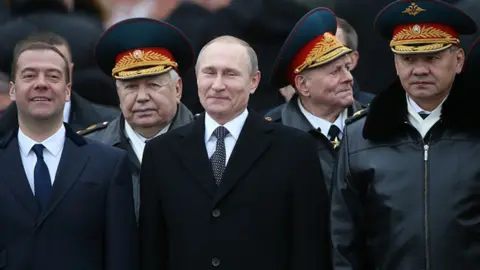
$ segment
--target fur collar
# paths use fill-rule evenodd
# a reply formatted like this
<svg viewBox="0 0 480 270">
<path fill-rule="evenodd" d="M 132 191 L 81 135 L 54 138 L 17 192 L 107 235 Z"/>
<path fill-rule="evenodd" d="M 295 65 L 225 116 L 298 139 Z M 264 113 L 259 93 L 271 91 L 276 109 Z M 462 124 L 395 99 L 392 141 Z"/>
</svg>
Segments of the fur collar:
<svg viewBox="0 0 480 270">
<path fill-rule="evenodd" d="M 393 85 L 383 92 L 378 95 L 370 104 L 363 131 L 363 138 L 373 140 L 384 140 L 391 139 L 405 133 L 407 126 L 404 124 L 407 119 L 407 104 L 405 96 L 405 92 L 398 79 Z M 480 96 L 480 92 L 468 85 L 462 75 L 458 75 L 450 93 L 442 108 L 441 120 L 445 128 L 460 132 L 480 132 L 480 125 L 475 115 L 479 112 L 476 108 Z"/>
</svg>

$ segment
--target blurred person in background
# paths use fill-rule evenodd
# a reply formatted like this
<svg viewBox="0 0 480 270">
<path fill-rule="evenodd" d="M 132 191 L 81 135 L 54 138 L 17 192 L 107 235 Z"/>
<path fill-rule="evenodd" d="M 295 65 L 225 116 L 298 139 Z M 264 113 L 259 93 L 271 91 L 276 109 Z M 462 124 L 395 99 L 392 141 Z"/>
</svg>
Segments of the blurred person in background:
<svg viewBox="0 0 480 270">
<path fill-rule="evenodd" d="M 1 117 L 5 112 L 5 111 L 11 103 L 12 102 L 9 95 L 9 81 L 10 81 L 9 77 L 10 76 L 5 73 L 0 72 L 0 120 L 1 122 Z"/>
<path fill-rule="evenodd" d="M 360 54 L 358 50 L 359 38 L 357 33 L 355 29 L 343 18 L 337 17 L 337 27 L 336 38 L 346 46 L 352 50 L 352 52 L 348 54 L 352 60 L 350 68 L 350 71 L 353 71 L 357 65 L 360 57 Z M 368 92 L 362 91 L 357 81 L 354 76 L 354 83 L 353 88 L 354 98 L 363 105 L 369 104 L 374 97 L 374 95 Z"/>
</svg>

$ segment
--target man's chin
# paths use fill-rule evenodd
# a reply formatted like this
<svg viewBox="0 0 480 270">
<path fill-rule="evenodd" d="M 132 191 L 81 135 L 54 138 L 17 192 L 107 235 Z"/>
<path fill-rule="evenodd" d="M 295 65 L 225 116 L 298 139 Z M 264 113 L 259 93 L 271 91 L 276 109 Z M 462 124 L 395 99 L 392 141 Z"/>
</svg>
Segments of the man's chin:
<svg viewBox="0 0 480 270">
<path fill-rule="evenodd" d="M 141 128 L 147 129 L 148 128 L 153 128 L 159 126 L 161 126 L 161 121 L 160 121 L 157 119 L 150 118 L 148 119 L 140 119 L 136 120 L 133 124 L 130 125 L 135 126 Z"/>
</svg>

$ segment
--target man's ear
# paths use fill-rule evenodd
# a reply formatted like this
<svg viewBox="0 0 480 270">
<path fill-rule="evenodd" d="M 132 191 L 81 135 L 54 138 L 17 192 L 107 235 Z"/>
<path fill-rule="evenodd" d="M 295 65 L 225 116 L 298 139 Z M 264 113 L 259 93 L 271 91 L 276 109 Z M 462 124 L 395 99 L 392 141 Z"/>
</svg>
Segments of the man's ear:
<svg viewBox="0 0 480 270">
<path fill-rule="evenodd" d="M 70 102 L 71 100 L 71 90 L 72 92 L 71 88 L 72 84 L 71 82 L 67 84 L 66 87 L 66 96 L 65 100 L 66 102 Z"/>
<path fill-rule="evenodd" d="M 357 66 L 359 59 L 360 56 L 358 51 L 355 51 L 350 54 L 352 61 L 352 62 L 350 70 L 356 69 L 354 68 Z"/>
<path fill-rule="evenodd" d="M 310 96 L 310 93 L 308 85 L 308 79 L 306 75 L 302 73 L 297 75 L 296 75 L 294 80 L 295 84 L 295 87 L 294 87 L 299 94 L 306 97 Z"/>
<path fill-rule="evenodd" d="M 250 94 L 254 94 L 257 89 L 261 79 L 261 73 L 260 71 L 256 71 L 254 75 L 252 77 L 250 83 L 250 91 L 249 89 Z"/>
<path fill-rule="evenodd" d="M 458 74 L 462 72 L 465 62 L 465 53 L 463 49 L 461 48 L 460 48 L 455 51 L 456 61 L 456 73 Z"/>
<path fill-rule="evenodd" d="M 13 81 L 10 81 L 9 86 L 9 92 L 10 100 L 15 101 L 16 101 L 16 96 L 15 85 Z"/>
<path fill-rule="evenodd" d="M 180 103 L 181 101 L 182 96 L 183 92 L 183 82 L 181 78 L 178 78 L 176 82 L 175 83 L 176 97 L 177 103 Z"/>
<path fill-rule="evenodd" d="M 71 82 L 72 80 L 73 72 L 74 68 L 74 64 L 72 61 L 69 65 L 70 79 Z"/>
</svg>

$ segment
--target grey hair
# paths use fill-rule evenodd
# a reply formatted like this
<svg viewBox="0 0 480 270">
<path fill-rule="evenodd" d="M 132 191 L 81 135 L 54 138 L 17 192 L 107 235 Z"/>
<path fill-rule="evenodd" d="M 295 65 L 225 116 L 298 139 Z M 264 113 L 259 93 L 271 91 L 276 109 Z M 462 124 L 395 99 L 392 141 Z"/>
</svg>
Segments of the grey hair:
<svg viewBox="0 0 480 270">
<path fill-rule="evenodd" d="M 170 69 L 168 72 L 173 82 L 174 81 L 178 81 L 176 80 L 180 79 L 180 77 L 178 73 L 173 69 Z"/>
</svg>

